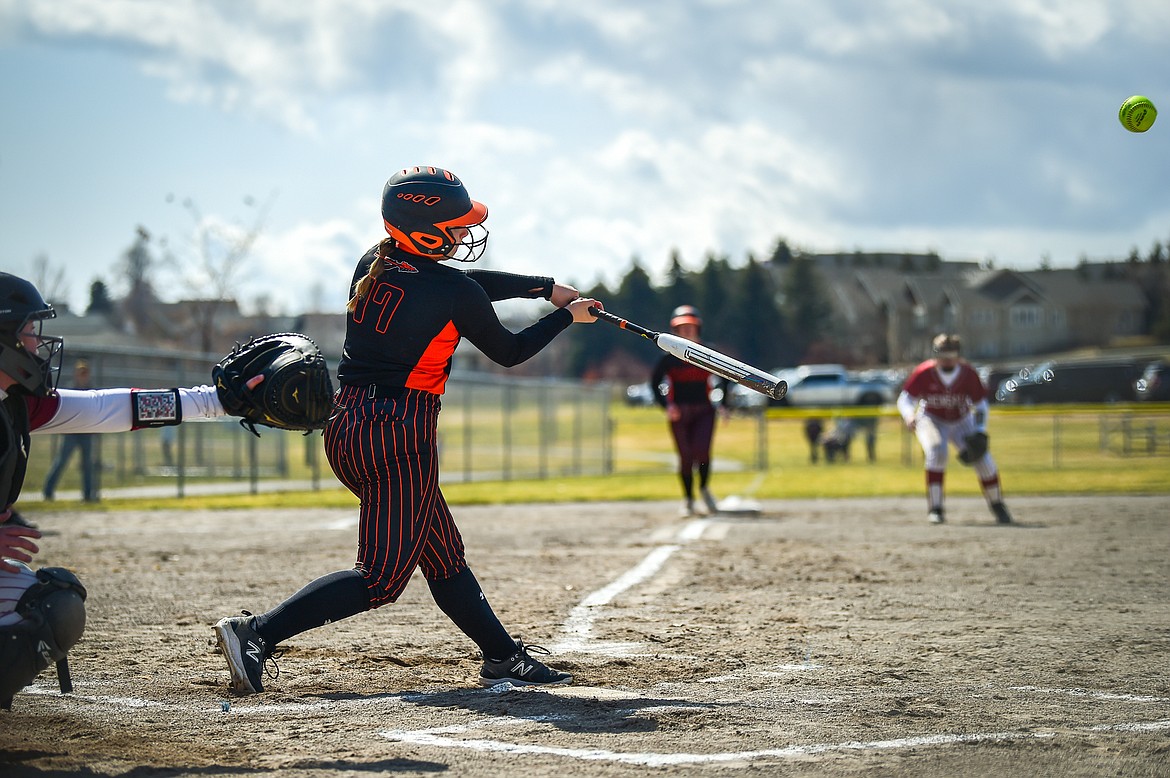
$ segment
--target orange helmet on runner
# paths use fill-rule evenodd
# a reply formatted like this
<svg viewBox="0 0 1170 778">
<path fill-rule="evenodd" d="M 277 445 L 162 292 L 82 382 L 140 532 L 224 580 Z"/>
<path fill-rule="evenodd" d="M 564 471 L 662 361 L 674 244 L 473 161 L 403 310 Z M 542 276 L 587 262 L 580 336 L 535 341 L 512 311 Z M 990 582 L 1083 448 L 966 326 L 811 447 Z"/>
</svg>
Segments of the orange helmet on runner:
<svg viewBox="0 0 1170 778">
<path fill-rule="evenodd" d="M 680 305 L 673 310 L 670 319 L 670 327 L 676 330 L 680 325 L 691 324 L 701 328 L 702 324 L 702 320 L 698 311 L 694 306 L 688 305 Z"/>
</svg>

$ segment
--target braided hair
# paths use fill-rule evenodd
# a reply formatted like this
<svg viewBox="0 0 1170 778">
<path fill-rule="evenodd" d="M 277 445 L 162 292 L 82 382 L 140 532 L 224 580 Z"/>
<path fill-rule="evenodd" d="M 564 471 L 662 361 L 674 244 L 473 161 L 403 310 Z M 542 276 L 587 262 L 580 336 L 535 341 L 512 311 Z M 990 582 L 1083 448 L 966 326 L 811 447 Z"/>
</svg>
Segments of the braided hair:
<svg viewBox="0 0 1170 778">
<path fill-rule="evenodd" d="M 395 246 L 394 238 L 386 237 L 378 245 L 376 257 L 370 264 L 366 275 L 360 278 L 355 285 L 352 298 L 347 302 L 347 311 L 351 313 L 355 311 L 358 305 L 369 293 L 378 277 L 385 270 L 385 261 L 391 249 Z"/>
</svg>

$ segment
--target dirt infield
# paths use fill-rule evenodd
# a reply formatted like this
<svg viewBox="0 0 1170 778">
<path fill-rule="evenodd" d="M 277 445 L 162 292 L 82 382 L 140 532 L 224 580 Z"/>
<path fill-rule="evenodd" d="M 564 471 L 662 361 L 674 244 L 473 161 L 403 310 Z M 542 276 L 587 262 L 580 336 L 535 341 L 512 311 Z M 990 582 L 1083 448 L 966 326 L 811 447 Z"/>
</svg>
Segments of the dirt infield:
<svg viewBox="0 0 1170 778">
<path fill-rule="evenodd" d="M 316 575 L 350 566 L 355 534 L 354 511 L 61 514 L 42 511 L 33 518 L 55 533 L 43 540 L 40 564 L 75 568 L 89 588 L 89 627 L 72 656 L 75 694 L 60 696 L 51 669 L 0 715 L 0 776 L 58 776 L 440 774 L 465 776 L 800 775 L 1167 775 L 1170 771 L 1170 496 L 1015 499 L 1018 527 L 995 526 L 979 500 L 950 500 L 950 524 L 929 526 L 920 499 L 768 503 L 761 518 L 679 519 L 672 503 L 457 508 L 474 569 L 505 624 L 527 641 L 554 649 L 553 664 L 575 672 L 576 684 L 554 691 L 480 690 L 472 645 L 438 612 L 420 578 L 397 604 L 294 638 L 262 696 L 228 696 L 226 667 L 212 645 L 210 625 L 223 615 L 269 608 Z"/>
</svg>

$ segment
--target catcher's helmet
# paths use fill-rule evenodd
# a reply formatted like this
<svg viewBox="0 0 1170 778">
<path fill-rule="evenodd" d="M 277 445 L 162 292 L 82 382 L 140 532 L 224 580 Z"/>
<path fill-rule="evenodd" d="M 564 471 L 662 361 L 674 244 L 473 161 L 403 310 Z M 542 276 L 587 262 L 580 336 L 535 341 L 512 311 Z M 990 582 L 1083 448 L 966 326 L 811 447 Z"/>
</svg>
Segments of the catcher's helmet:
<svg viewBox="0 0 1170 778">
<path fill-rule="evenodd" d="M 685 324 L 693 324 L 700 327 L 702 326 L 702 320 L 697 309 L 693 306 L 689 305 L 682 305 L 675 308 L 670 317 L 670 325 L 672 329 Z"/>
<path fill-rule="evenodd" d="M 932 342 L 932 351 L 935 355 L 942 356 L 958 356 L 961 350 L 961 340 L 959 336 L 955 334 L 942 333 L 936 336 Z"/>
<path fill-rule="evenodd" d="M 481 257 L 486 247 L 488 234 L 482 224 L 487 216 L 487 206 L 471 199 L 461 181 L 453 174 L 440 168 L 423 166 L 401 170 L 388 180 L 383 190 L 382 213 L 386 230 L 400 248 L 416 255 L 440 259 L 448 258 L 473 262 Z M 466 227 L 469 234 L 457 241 L 450 230 L 455 227 Z"/>
<path fill-rule="evenodd" d="M 61 338 L 42 335 L 41 329 L 45 320 L 55 318 L 56 312 L 31 282 L 6 272 L 0 272 L 0 370 L 34 395 L 45 396 L 53 391 L 61 360 L 63 342 Z M 38 344 L 35 350 L 29 351 L 19 336 L 30 322 L 35 322 L 34 336 Z"/>
</svg>

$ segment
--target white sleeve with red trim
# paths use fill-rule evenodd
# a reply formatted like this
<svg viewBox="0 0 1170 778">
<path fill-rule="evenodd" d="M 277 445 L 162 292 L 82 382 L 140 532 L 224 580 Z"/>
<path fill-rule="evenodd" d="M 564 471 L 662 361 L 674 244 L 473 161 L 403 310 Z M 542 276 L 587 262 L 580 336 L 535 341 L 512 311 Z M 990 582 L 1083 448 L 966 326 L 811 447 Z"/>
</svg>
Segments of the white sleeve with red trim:
<svg viewBox="0 0 1170 778">
<path fill-rule="evenodd" d="M 61 389 L 57 391 L 57 409 L 51 417 L 38 425 L 34 422 L 33 433 L 98 433 L 123 432 L 150 426 L 163 426 L 186 421 L 211 420 L 225 415 L 214 386 L 202 385 L 193 387 L 159 390 L 143 390 L 123 388 L 89 390 Z M 159 397 L 167 399 L 177 398 L 181 412 L 164 421 L 162 416 L 149 420 L 142 415 L 146 397 Z"/>
<path fill-rule="evenodd" d="M 906 390 L 902 390 L 896 400 L 896 406 L 905 423 L 909 424 L 916 418 L 920 402 L 919 398 L 913 397 Z"/>
</svg>

